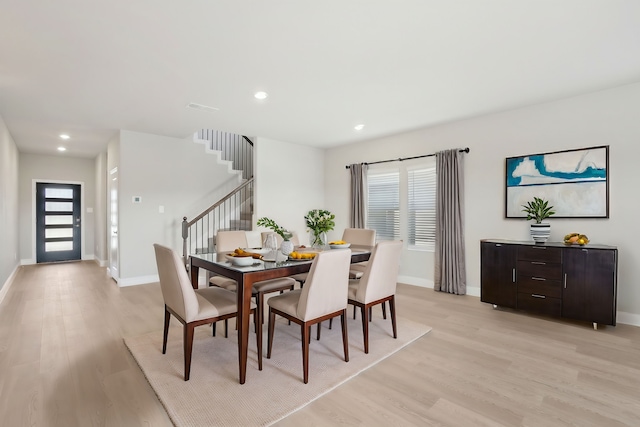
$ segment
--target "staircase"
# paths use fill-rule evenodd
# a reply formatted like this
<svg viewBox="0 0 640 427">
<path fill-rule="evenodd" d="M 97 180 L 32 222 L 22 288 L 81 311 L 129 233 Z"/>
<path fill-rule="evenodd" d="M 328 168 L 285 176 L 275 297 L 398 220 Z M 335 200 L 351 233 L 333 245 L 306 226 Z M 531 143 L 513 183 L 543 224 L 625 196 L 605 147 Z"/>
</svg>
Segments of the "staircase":
<svg viewBox="0 0 640 427">
<path fill-rule="evenodd" d="M 251 230 L 253 226 L 253 212 L 254 189 L 253 166 L 253 144 L 250 139 L 245 136 L 210 130 L 201 130 L 194 135 L 194 141 L 206 144 L 207 151 L 217 152 L 221 154 L 222 159 L 232 162 L 234 170 L 242 171 L 243 182 L 234 189 L 194 218 L 189 220 L 185 216 L 182 223 L 183 257 L 186 264 L 190 253 L 208 253 L 215 252 L 215 237 L 218 230 Z"/>
</svg>

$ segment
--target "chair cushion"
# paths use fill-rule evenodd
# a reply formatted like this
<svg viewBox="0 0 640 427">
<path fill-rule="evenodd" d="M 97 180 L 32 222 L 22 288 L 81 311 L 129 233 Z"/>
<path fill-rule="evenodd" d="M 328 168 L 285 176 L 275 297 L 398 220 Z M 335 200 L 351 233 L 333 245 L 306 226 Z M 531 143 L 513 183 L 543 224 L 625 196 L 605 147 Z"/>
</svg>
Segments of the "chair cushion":
<svg viewBox="0 0 640 427">
<path fill-rule="evenodd" d="M 302 283 L 303 285 L 306 281 L 308 276 L 308 272 L 306 273 L 301 273 L 290 276 L 292 278 L 298 282 Z"/>
<path fill-rule="evenodd" d="M 237 311 L 237 297 L 235 293 L 215 286 L 196 290 L 195 291 L 199 306 L 198 314 L 192 321 L 215 317 L 233 313 Z M 255 304 L 251 302 L 251 308 L 256 308 Z"/>
<path fill-rule="evenodd" d="M 226 289 L 230 291 L 235 291 L 237 287 L 237 283 L 236 281 L 226 277 L 222 276 L 212 276 L 209 281 L 211 285 L 219 287 Z"/>
<path fill-rule="evenodd" d="M 360 279 L 364 274 L 364 272 L 363 271 L 355 270 L 350 270 L 349 273 L 349 279 Z"/>
<path fill-rule="evenodd" d="M 259 292 L 263 293 L 267 293 L 272 292 L 283 290 L 288 290 L 297 283 L 294 278 L 288 277 L 279 278 L 271 279 L 254 283 L 252 289 L 254 294 Z"/>
<path fill-rule="evenodd" d="M 301 293 L 300 289 L 292 291 L 283 293 L 283 294 L 275 296 L 269 298 L 267 302 L 269 306 L 275 309 L 285 313 L 293 317 L 298 318 L 297 314 L 297 310 Z"/>
</svg>

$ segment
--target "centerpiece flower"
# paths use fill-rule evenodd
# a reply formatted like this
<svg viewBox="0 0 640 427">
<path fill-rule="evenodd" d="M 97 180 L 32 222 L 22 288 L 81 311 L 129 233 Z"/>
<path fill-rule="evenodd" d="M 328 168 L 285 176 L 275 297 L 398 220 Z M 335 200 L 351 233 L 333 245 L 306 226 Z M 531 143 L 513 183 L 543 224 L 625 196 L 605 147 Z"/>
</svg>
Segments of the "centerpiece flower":
<svg viewBox="0 0 640 427">
<path fill-rule="evenodd" d="M 306 225 L 313 233 L 313 237 L 312 246 L 323 246 L 326 242 L 326 232 L 333 230 L 335 226 L 335 215 L 327 210 L 314 209 L 308 212 L 308 213 L 305 217 Z"/>
</svg>

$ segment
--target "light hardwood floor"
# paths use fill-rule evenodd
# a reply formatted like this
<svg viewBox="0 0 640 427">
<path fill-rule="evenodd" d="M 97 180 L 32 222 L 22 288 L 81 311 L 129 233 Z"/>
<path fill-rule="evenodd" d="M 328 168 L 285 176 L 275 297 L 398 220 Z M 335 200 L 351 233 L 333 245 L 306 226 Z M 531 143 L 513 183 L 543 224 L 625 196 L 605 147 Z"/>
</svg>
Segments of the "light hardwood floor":
<svg viewBox="0 0 640 427">
<path fill-rule="evenodd" d="M 506 310 L 494 310 L 474 297 L 444 294 L 428 289 L 402 285 L 398 287 L 398 315 L 430 325 L 434 331 L 277 424 L 282 427 L 297 426 L 589 426 L 640 426 L 640 328 L 624 325 L 593 330 L 590 324 L 527 315 Z M 123 343 L 122 338 L 162 329 L 163 303 L 158 283 L 119 289 L 94 262 L 73 263 L 22 267 L 0 307 L 0 426 L 171 426 L 169 418 Z"/>
</svg>

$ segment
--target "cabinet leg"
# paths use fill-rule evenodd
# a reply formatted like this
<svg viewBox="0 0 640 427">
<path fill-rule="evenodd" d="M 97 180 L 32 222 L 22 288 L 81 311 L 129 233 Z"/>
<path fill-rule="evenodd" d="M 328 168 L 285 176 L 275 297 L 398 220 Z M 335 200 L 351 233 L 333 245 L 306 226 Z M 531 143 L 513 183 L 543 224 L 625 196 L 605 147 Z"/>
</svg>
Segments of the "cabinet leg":
<svg viewBox="0 0 640 427">
<path fill-rule="evenodd" d="M 594 330 L 597 330 L 598 328 L 598 324 L 595 322 L 593 322 L 593 326 Z"/>
<path fill-rule="evenodd" d="M 497 309 L 498 305 L 497 307 L 497 304 L 494 304 L 492 305 L 493 309 Z"/>
</svg>

